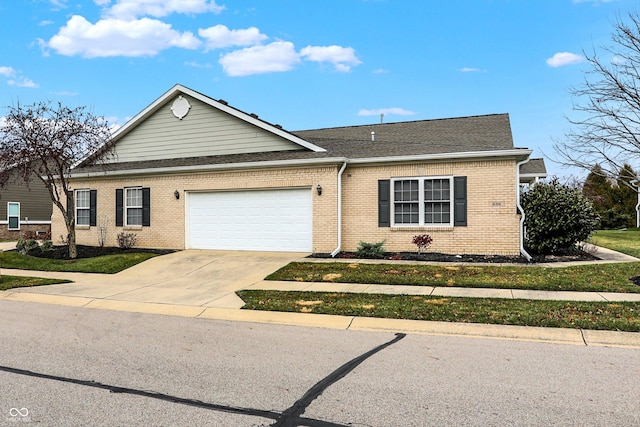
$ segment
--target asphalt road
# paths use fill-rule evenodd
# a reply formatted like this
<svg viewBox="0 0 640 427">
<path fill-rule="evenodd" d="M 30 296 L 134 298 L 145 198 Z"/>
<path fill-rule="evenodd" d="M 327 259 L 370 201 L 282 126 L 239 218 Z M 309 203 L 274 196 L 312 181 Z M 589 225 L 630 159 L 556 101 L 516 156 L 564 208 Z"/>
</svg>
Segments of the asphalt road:
<svg viewBox="0 0 640 427">
<path fill-rule="evenodd" d="M 496 426 L 515 425 L 640 426 L 640 350 L 470 338 L 364 332 L 232 322 L 142 314 L 0 300 L 0 425 L 83 426 L 337 426 Z"/>
</svg>

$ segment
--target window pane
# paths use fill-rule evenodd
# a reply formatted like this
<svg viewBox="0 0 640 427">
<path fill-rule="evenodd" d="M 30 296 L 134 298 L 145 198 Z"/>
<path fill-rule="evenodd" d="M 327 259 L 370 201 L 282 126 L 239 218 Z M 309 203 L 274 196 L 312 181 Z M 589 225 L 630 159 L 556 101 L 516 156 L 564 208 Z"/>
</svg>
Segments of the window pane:
<svg viewBox="0 0 640 427">
<path fill-rule="evenodd" d="M 394 219 L 396 224 L 417 224 L 419 221 L 419 203 L 395 203 L 395 214 Z"/>
<path fill-rule="evenodd" d="M 90 225 L 90 211 L 87 209 L 80 209 L 77 211 L 76 224 L 77 225 Z"/>
<path fill-rule="evenodd" d="M 133 188 L 127 189 L 126 196 L 126 207 L 142 207 L 142 188 Z"/>
<path fill-rule="evenodd" d="M 437 179 L 435 180 L 425 180 L 425 189 L 424 193 L 425 201 L 442 201 L 450 199 L 450 181 L 447 179 Z"/>
<path fill-rule="evenodd" d="M 394 181 L 394 202 L 411 201 L 418 201 L 419 196 L 418 191 L 418 180 L 404 180 L 400 181 Z"/>
<path fill-rule="evenodd" d="M 15 217 L 10 217 L 8 223 L 9 223 L 8 226 L 9 229 L 18 229 L 19 227 L 19 218 L 14 216 Z"/>
<path fill-rule="evenodd" d="M 127 211 L 127 225 L 142 225 L 142 208 L 128 208 Z"/>
<path fill-rule="evenodd" d="M 8 206 L 9 213 L 7 213 L 11 216 L 19 216 L 19 204 L 15 203 L 9 203 Z"/>
<path fill-rule="evenodd" d="M 79 208 L 89 208 L 90 202 L 90 194 L 89 190 L 80 190 L 76 191 L 76 207 Z"/>
</svg>

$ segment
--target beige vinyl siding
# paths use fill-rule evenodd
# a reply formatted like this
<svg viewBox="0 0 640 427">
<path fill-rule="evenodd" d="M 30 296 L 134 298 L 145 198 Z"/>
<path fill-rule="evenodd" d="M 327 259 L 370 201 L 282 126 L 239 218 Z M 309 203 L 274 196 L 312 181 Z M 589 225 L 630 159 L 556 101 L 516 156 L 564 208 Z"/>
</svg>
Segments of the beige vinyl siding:
<svg viewBox="0 0 640 427">
<path fill-rule="evenodd" d="M 122 162 L 192 157 L 300 149 L 300 146 L 241 120 L 191 97 L 183 95 L 191 105 L 189 113 L 181 120 L 176 117 L 170 109 L 176 97 L 171 99 L 157 111 L 120 139 L 116 145 L 116 157 L 110 160 L 114 162 Z"/>
</svg>

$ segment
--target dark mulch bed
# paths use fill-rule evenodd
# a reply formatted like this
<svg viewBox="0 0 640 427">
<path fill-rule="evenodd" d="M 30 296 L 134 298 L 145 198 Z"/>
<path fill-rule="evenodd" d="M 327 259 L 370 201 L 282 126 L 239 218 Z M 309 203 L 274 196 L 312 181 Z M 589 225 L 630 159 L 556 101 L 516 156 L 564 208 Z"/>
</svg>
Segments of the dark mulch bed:
<svg viewBox="0 0 640 427">
<path fill-rule="evenodd" d="M 95 247 L 91 246 L 77 245 L 77 259 L 84 258 L 91 258 L 106 255 L 133 253 L 153 253 L 162 255 L 174 252 L 176 250 L 147 249 L 143 248 L 133 248 L 125 249 L 117 247 Z M 41 248 L 35 248 L 28 252 L 27 255 L 41 258 L 54 259 L 68 259 L 68 246 L 54 246 L 52 250 L 43 251 Z"/>
<path fill-rule="evenodd" d="M 469 254 L 457 255 L 429 252 L 421 254 L 413 252 L 394 252 L 392 253 L 385 253 L 382 259 L 391 261 L 396 260 L 410 260 L 440 262 L 458 262 L 481 263 L 529 263 L 523 256 L 478 255 Z M 532 263 L 546 263 L 576 261 L 587 261 L 598 260 L 599 258 L 586 252 L 580 250 L 576 250 L 565 254 L 545 255 L 532 255 Z M 355 252 L 340 252 L 335 258 L 348 259 L 357 259 L 359 258 Z M 330 258 L 330 254 L 313 254 L 308 257 L 315 258 Z"/>
</svg>

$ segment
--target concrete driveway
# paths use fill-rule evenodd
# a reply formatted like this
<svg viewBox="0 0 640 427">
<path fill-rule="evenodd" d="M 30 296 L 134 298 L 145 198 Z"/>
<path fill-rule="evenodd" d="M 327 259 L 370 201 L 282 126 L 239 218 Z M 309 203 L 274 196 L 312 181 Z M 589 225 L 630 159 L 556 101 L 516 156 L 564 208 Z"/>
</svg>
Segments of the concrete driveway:
<svg viewBox="0 0 640 427">
<path fill-rule="evenodd" d="M 16 289 L 11 291 L 15 291 L 73 297 L 79 297 L 143 303 L 152 303 L 225 308 L 240 308 L 243 304 L 242 300 L 235 295 L 235 291 L 246 288 L 260 281 L 269 274 L 287 264 L 309 254 L 302 253 L 193 250 L 187 250 L 156 257 L 114 275 L 97 274 L 43 272 L 3 269 L 2 274 L 41 277 L 48 277 L 73 280 L 73 283 Z"/>
</svg>

